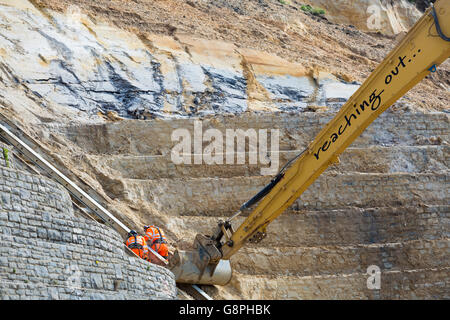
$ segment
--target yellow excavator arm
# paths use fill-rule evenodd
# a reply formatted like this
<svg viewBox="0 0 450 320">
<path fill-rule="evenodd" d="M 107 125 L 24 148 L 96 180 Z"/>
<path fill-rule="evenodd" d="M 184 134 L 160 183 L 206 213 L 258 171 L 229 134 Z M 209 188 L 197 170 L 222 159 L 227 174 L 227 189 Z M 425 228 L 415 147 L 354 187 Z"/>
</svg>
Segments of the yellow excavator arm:
<svg viewBox="0 0 450 320">
<path fill-rule="evenodd" d="M 231 279 L 231 269 L 227 260 L 248 241 L 257 242 L 265 237 L 267 226 L 282 213 L 308 188 L 329 165 L 339 162 L 339 155 L 383 112 L 426 76 L 449 57 L 450 53 L 450 0 L 438 0 L 433 7 L 430 7 L 402 40 L 342 107 L 338 113 L 321 131 L 305 151 L 287 163 L 268 185 L 253 198 L 243 205 L 239 211 L 226 221 L 220 221 L 212 236 L 197 235 L 194 244 L 194 252 L 176 252 L 170 267 L 175 274 L 178 282 L 213 284 L 224 284 Z M 249 212 L 248 217 L 234 230 L 231 221 L 243 211 Z"/>
</svg>

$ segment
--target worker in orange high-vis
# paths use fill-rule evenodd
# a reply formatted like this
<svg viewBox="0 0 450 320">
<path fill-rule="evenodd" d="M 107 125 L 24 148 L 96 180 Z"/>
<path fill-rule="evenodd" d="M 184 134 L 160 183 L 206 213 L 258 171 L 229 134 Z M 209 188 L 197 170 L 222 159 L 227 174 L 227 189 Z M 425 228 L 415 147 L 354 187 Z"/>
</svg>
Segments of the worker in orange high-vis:
<svg viewBox="0 0 450 320">
<path fill-rule="evenodd" d="M 148 258 L 148 249 L 145 238 L 142 236 L 138 235 L 136 231 L 135 230 L 131 230 L 128 234 L 128 238 L 126 242 L 126 246 L 129 248 L 137 255 L 141 258 L 147 260 Z"/>
<path fill-rule="evenodd" d="M 148 225 L 150 226 L 144 226 L 145 237 L 144 235 L 144 237 L 146 241 L 149 248 L 150 248 L 166 259 L 168 259 L 169 250 L 168 252 L 168 250 L 166 237 L 161 229 L 153 225 Z M 151 252 L 149 252 L 149 259 L 151 255 Z"/>
</svg>

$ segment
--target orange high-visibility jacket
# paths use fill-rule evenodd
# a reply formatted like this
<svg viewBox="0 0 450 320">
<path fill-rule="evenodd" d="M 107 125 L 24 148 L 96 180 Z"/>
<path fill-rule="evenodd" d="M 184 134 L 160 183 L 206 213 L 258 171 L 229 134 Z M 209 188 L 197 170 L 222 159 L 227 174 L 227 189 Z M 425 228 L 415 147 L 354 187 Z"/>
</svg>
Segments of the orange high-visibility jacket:
<svg viewBox="0 0 450 320">
<path fill-rule="evenodd" d="M 168 253 L 168 249 L 166 244 L 167 242 L 166 238 L 163 232 L 160 228 L 157 227 L 152 225 L 146 231 L 146 233 L 144 237 L 147 242 L 147 245 L 162 256 L 167 258 Z"/>
<path fill-rule="evenodd" d="M 156 227 L 152 225 L 146 230 L 145 239 L 150 246 L 157 242 L 166 243 L 167 241 L 165 235 L 161 229 Z M 162 240 L 157 240 L 160 239 Z"/>
<path fill-rule="evenodd" d="M 148 257 L 148 250 L 146 241 L 144 237 L 139 235 L 137 236 L 132 236 L 127 239 L 126 244 L 128 248 L 129 248 L 140 257 L 143 259 L 147 259 Z"/>
</svg>

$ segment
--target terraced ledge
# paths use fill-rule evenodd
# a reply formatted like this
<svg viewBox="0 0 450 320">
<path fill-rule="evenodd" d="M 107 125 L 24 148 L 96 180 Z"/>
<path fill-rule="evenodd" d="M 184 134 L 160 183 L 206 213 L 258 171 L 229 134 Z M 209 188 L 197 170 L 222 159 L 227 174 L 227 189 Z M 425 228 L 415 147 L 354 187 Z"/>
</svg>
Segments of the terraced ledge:
<svg viewBox="0 0 450 320">
<path fill-rule="evenodd" d="M 376 265 L 385 270 L 421 269 L 450 267 L 448 257 L 450 242 L 448 238 L 436 240 L 416 240 L 392 243 L 374 244 L 360 244 L 348 246 L 292 247 L 293 246 L 284 247 L 282 242 L 277 246 L 273 246 L 245 247 L 231 258 L 232 266 L 241 273 L 263 275 L 267 274 L 294 275 L 304 276 L 309 275 L 323 275 L 342 274 L 356 272 L 365 272 L 368 266 Z"/>
<path fill-rule="evenodd" d="M 165 155 L 169 155 L 176 142 L 171 140 L 171 135 L 174 130 L 182 128 L 187 130 L 193 135 L 194 121 L 199 119 L 179 119 L 147 121 L 130 120 L 110 123 L 77 125 L 45 124 L 41 125 L 44 131 L 63 135 L 82 149 L 87 154 Z M 383 114 L 378 118 L 353 142 L 352 147 L 365 148 L 373 145 L 386 146 L 409 146 L 432 145 L 450 141 L 449 115 L 444 113 L 423 114 L 419 113 L 395 114 L 388 112 Z M 227 129 L 269 129 L 280 129 L 280 150 L 304 149 L 315 137 L 323 126 L 332 119 L 334 113 L 307 113 L 277 113 L 243 114 L 230 117 L 219 115 L 213 118 L 201 119 L 203 131 L 211 128 L 220 130 L 224 135 Z"/>
<path fill-rule="evenodd" d="M 252 276 L 239 274 L 239 279 L 234 284 L 247 299 L 420 299 L 450 299 L 448 288 L 450 282 L 448 275 L 450 267 L 443 268 L 409 269 L 398 271 L 386 271 L 381 268 L 381 283 L 380 290 L 371 290 L 367 288 L 367 280 L 369 275 L 364 272 L 358 273 L 298 277 L 294 276 Z"/>
<path fill-rule="evenodd" d="M 415 205 L 446 205 L 449 194 L 446 186 L 450 178 L 447 173 L 418 173 L 414 174 L 404 173 L 384 174 L 374 173 L 340 174 L 330 172 L 318 178 L 290 208 L 298 210 L 326 210 L 341 209 L 351 207 L 375 207 Z M 217 216 L 237 210 L 242 204 L 253 196 L 269 181 L 270 177 L 236 177 L 234 178 L 209 178 L 141 180 L 124 179 L 122 198 L 130 201 L 144 199 L 152 203 L 162 212 L 172 215 L 192 215 Z"/>
<path fill-rule="evenodd" d="M 120 155 L 85 155 L 86 159 L 91 166 L 97 170 L 116 176 L 120 176 L 127 179 L 170 179 L 180 177 L 198 178 L 213 177 L 227 178 L 245 176 L 261 176 L 261 168 L 266 166 L 260 165 L 204 165 L 186 164 L 176 165 L 172 161 L 169 155 Z M 450 146 L 436 146 L 404 146 L 388 147 L 374 146 L 367 148 L 349 148 L 340 156 L 341 164 L 333 166 L 329 170 L 345 173 L 355 172 L 368 173 L 429 172 L 446 171 L 450 165 L 448 154 L 450 154 Z M 302 150 L 282 150 L 273 157 L 279 157 L 280 167 Z"/>
<path fill-rule="evenodd" d="M 248 247 L 306 247 L 329 246 L 348 246 L 364 244 L 379 244 L 400 242 L 416 240 L 430 240 L 445 239 L 450 237 L 450 206 L 408 206 L 407 207 L 357 208 L 348 208 L 339 210 L 321 211 L 286 211 L 269 225 L 267 231 L 267 237 L 258 245 L 247 244 Z M 172 217 L 170 227 L 177 228 L 181 226 L 194 232 L 186 235 L 179 241 L 179 245 L 184 248 L 188 248 L 193 242 L 196 233 L 210 234 L 212 226 L 216 225 L 219 218 L 224 220 L 227 216 L 215 217 L 185 216 L 181 217 Z M 232 223 L 237 226 L 243 221 L 244 217 L 239 217 Z"/>
</svg>

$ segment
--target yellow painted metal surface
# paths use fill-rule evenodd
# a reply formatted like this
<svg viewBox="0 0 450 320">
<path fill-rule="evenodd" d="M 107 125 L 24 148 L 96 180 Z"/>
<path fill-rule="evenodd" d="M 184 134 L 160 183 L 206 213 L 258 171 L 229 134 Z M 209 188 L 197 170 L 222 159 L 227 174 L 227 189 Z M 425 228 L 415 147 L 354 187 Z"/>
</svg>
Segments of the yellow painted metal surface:
<svg viewBox="0 0 450 320">
<path fill-rule="evenodd" d="M 281 180 L 256 206 L 245 221 L 239 226 L 232 236 L 233 246 L 231 247 L 226 244 L 222 247 L 223 259 L 228 259 L 252 236 L 257 232 L 264 232 L 267 225 L 281 214 L 306 190 L 327 167 L 334 162 L 338 161 L 338 157 L 362 132 L 371 123 L 383 112 L 426 76 L 430 73 L 429 69 L 440 64 L 450 56 L 450 42 L 443 40 L 438 34 L 430 7 L 403 39 L 345 104 L 338 113 L 321 131 L 309 146 L 307 151 L 286 170 L 285 175 Z M 446 36 L 450 36 L 450 0 L 440 0 L 435 3 L 435 7 L 442 31 Z"/>
</svg>

